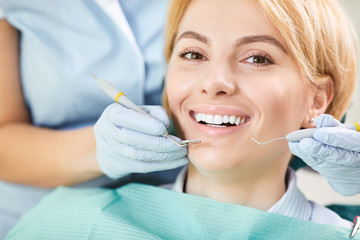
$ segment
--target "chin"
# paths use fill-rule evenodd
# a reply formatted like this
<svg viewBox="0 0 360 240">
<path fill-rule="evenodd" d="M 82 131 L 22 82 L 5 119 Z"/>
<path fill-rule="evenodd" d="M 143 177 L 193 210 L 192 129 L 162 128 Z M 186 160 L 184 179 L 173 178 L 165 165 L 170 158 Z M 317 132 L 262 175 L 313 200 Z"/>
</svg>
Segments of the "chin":
<svg viewBox="0 0 360 240">
<path fill-rule="evenodd" d="M 245 157 L 239 156 L 233 156 L 229 155 L 229 150 L 222 148 L 218 151 L 212 147 L 202 147 L 197 149 L 192 147 L 189 150 L 188 158 L 197 169 L 200 169 L 213 172 L 221 172 L 230 170 L 236 168 L 240 165 L 243 165 L 246 161 Z"/>
</svg>

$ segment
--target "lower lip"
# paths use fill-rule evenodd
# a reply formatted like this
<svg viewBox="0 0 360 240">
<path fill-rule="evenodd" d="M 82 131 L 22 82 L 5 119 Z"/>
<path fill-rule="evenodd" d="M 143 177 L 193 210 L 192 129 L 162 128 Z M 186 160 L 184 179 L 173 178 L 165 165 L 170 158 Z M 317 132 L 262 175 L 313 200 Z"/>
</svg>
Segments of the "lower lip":
<svg viewBox="0 0 360 240">
<path fill-rule="evenodd" d="M 205 134 L 209 136 L 218 137 L 220 137 L 233 134 L 237 132 L 243 128 L 247 123 L 248 122 L 244 122 L 246 123 L 235 126 L 227 127 L 212 127 L 205 124 L 198 123 L 193 117 L 192 120 L 196 129 L 203 134 Z"/>
</svg>

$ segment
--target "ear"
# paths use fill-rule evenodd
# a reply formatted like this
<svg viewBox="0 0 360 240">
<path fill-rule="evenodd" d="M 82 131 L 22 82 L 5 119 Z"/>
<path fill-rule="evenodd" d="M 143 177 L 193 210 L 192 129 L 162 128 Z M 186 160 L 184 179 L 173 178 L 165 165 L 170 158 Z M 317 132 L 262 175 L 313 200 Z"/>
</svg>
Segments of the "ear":
<svg viewBox="0 0 360 240">
<path fill-rule="evenodd" d="M 317 79 L 317 85 L 313 87 L 313 99 L 312 103 L 304 120 L 302 126 L 304 128 L 314 128 L 315 126 L 315 119 L 320 115 L 324 113 L 333 99 L 334 93 L 334 83 L 332 77 L 328 75 L 324 76 L 319 79 Z"/>
</svg>

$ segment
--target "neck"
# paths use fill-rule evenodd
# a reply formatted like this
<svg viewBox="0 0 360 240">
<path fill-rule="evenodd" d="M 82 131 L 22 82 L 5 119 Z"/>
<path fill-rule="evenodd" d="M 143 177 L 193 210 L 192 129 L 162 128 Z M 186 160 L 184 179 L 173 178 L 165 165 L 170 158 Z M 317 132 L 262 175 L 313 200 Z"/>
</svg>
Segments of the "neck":
<svg viewBox="0 0 360 240">
<path fill-rule="evenodd" d="M 285 194 L 286 190 L 285 176 L 287 165 L 285 164 L 273 164 L 269 170 L 269 168 L 261 170 L 241 172 L 235 169 L 225 173 L 204 172 L 200 172 L 191 162 L 188 167 L 188 172 L 185 192 L 192 194 L 207 197 L 218 201 L 246 206 L 266 211 L 278 201 Z"/>
</svg>

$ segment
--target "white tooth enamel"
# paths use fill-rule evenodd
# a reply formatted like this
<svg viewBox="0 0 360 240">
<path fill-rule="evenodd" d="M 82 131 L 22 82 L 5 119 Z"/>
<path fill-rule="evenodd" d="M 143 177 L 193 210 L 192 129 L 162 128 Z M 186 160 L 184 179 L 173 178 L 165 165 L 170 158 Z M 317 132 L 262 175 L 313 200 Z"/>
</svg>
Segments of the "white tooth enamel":
<svg viewBox="0 0 360 240">
<path fill-rule="evenodd" d="M 195 117 L 196 121 L 199 122 L 201 121 L 201 114 L 196 114 Z"/>
<path fill-rule="evenodd" d="M 201 114 L 201 121 L 206 122 L 206 114 L 202 113 Z"/>
<path fill-rule="evenodd" d="M 224 123 L 228 123 L 229 121 L 229 116 L 228 115 L 224 115 L 222 121 Z"/>
<path fill-rule="evenodd" d="M 226 127 L 228 126 L 214 124 L 207 124 L 208 126 L 215 127 Z"/>
<path fill-rule="evenodd" d="M 214 120 L 214 124 L 222 124 L 223 122 L 223 117 L 220 115 L 215 115 L 213 122 Z"/>
<path fill-rule="evenodd" d="M 198 113 L 194 115 L 197 122 L 204 122 L 211 126 L 217 124 L 215 125 L 228 124 L 226 123 L 234 124 L 238 125 L 243 124 L 246 122 L 246 117 L 238 117 L 234 115 L 214 115 L 202 113 Z"/>
<path fill-rule="evenodd" d="M 214 116 L 209 114 L 206 114 L 206 123 L 211 124 L 215 123 L 214 122 Z"/>
</svg>

